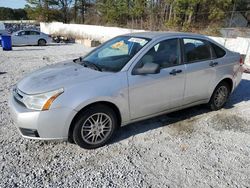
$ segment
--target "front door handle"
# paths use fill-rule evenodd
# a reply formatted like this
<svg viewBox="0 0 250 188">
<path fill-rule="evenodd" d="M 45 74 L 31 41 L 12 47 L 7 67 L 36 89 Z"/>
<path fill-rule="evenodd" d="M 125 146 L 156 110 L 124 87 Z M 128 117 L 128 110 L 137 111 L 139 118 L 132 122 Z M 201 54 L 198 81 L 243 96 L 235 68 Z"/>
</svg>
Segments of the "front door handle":
<svg viewBox="0 0 250 188">
<path fill-rule="evenodd" d="M 209 66 L 214 67 L 218 65 L 218 62 L 212 62 L 214 61 L 210 62 Z"/>
<path fill-rule="evenodd" d="M 173 75 L 174 75 L 174 76 L 179 73 L 182 73 L 182 70 L 180 69 L 178 70 L 174 69 L 168 74 Z"/>
</svg>

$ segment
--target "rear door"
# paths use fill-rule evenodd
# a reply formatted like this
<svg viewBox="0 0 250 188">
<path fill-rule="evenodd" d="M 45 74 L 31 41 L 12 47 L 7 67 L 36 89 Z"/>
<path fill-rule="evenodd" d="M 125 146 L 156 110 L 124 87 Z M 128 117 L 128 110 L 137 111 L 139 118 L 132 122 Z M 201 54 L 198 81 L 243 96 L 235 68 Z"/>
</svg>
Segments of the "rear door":
<svg viewBox="0 0 250 188">
<path fill-rule="evenodd" d="M 37 45 L 38 43 L 38 41 L 40 37 L 40 32 L 36 31 L 29 31 L 28 38 L 28 44 L 31 45 Z"/>
<path fill-rule="evenodd" d="M 212 50 L 209 42 L 205 40 L 193 38 L 183 38 L 183 49 L 184 59 L 186 66 L 186 83 L 184 95 L 184 99 L 183 104 L 186 105 L 196 102 L 207 100 L 210 96 L 210 88 L 214 82 L 216 78 L 216 67 L 219 63 L 212 60 Z"/>
<path fill-rule="evenodd" d="M 161 68 L 160 73 L 156 74 L 136 75 L 129 73 L 128 77 L 129 87 L 129 93 L 130 113 L 131 119 L 135 119 L 163 112 L 167 110 L 182 106 L 185 81 L 185 65 L 182 64 L 180 49 L 180 43 L 179 39 L 168 39 L 157 43 L 149 50 L 142 57 L 137 63 L 133 69 L 137 67 L 140 67 L 147 63 L 155 63 L 159 64 Z"/>
</svg>

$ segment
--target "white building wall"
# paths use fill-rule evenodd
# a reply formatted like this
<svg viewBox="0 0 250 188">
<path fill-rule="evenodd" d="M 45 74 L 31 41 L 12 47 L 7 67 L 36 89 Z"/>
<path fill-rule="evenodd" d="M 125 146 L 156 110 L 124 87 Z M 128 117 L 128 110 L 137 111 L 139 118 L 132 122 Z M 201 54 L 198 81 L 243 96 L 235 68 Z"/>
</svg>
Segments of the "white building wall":
<svg viewBox="0 0 250 188">
<path fill-rule="evenodd" d="M 66 36 L 71 35 L 77 38 L 83 39 L 83 38 L 87 39 L 96 40 L 102 42 L 119 35 L 135 32 L 142 32 L 146 30 L 138 30 L 130 29 L 115 27 L 109 27 L 92 25 L 70 24 L 64 24 L 60 22 L 53 22 L 51 23 L 40 23 L 40 28 L 42 32 L 49 34 L 68 35 Z M 244 38 L 240 37 L 234 38 L 226 38 L 209 36 L 211 38 L 224 46 L 229 49 L 240 53 L 246 55 L 245 62 L 247 64 L 250 66 L 250 38 Z"/>
</svg>

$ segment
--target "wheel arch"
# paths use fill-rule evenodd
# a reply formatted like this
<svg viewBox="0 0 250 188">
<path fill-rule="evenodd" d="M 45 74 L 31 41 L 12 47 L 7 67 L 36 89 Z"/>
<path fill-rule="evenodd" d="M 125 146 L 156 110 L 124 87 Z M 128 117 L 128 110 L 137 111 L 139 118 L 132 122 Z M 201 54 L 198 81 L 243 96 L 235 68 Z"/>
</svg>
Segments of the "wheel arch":
<svg viewBox="0 0 250 188">
<path fill-rule="evenodd" d="M 230 86 L 230 94 L 232 92 L 233 88 L 233 80 L 231 78 L 227 77 L 225 78 L 224 78 L 219 82 L 217 84 L 215 88 L 214 89 L 220 84 L 220 83 L 225 82 Z"/>
<path fill-rule="evenodd" d="M 39 41 L 44 40 L 47 45 L 47 40 L 44 38 L 39 38 L 37 42 L 39 45 Z"/>
<path fill-rule="evenodd" d="M 80 110 L 77 113 L 73 118 L 70 124 L 68 132 L 68 141 L 73 143 L 74 142 L 72 137 L 75 123 L 77 119 L 82 112 L 86 110 L 92 106 L 94 106 L 100 104 L 105 105 L 109 107 L 114 110 L 115 113 L 117 117 L 118 121 L 118 125 L 120 128 L 122 120 L 122 119 L 120 111 L 118 107 L 114 103 L 107 101 L 96 101 L 98 102 L 94 102 L 89 104 L 85 106 Z"/>
<path fill-rule="evenodd" d="M 215 89 L 220 83 L 225 82 L 229 85 L 230 89 L 230 94 L 233 90 L 233 82 L 232 78 L 228 77 L 226 77 L 224 78 L 218 82 L 217 83 L 213 89 L 212 90 L 211 96 L 210 96 L 209 100 L 210 102 L 211 98 L 213 95 Z"/>
</svg>

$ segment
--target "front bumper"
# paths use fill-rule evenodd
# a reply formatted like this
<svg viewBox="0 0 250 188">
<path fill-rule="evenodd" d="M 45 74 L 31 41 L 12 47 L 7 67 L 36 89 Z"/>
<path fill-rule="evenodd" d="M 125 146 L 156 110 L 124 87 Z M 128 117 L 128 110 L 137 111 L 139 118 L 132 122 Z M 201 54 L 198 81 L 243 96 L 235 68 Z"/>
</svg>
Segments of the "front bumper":
<svg viewBox="0 0 250 188">
<path fill-rule="evenodd" d="M 38 111 L 30 110 L 25 107 L 17 102 L 11 94 L 9 101 L 9 107 L 15 124 L 19 130 L 21 135 L 26 138 L 42 140 L 68 140 L 68 132 L 72 119 L 76 115 L 77 111 L 69 108 L 62 108 L 52 109 L 45 111 Z"/>
</svg>

